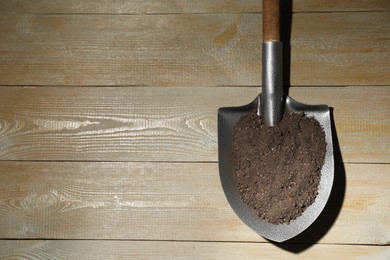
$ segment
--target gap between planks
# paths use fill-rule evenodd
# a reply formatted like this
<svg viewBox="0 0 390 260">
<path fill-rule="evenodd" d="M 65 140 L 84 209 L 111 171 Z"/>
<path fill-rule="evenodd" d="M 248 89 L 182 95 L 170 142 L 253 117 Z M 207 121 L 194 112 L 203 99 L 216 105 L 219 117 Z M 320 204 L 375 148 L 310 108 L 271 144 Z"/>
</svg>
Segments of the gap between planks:
<svg viewBox="0 0 390 260">
<path fill-rule="evenodd" d="M 41 0 L 36 1 L 15 0 L 11 1 L 0 1 L 0 12 L 9 13 L 38 13 L 51 14 L 55 13 L 72 14 L 114 14 L 118 15 L 125 14 L 151 14 L 202 13 L 258 13 L 262 11 L 262 5 L 260 0 L 251 1 L 229 0 L 216 0 L 212 1 L 204 0 L 199 0 L 195 2 L 191 0 L 174 0 L 156 1 L 150 0 L 134 1 L 128 1 L 122 0 L 112 1 L 68 0 L 66 3 L 60 0 L 53 0 L 49 2 Z M 289 1 L 282 3 L 282 12 L 335 12 L 342 11 L 347 12 L 364 11 L 368 12 L 377 11 L 390 11 L 390 5 L 388 1 L 384 0 L 367 0 L 363 1 L 359 0 L 330 1 L 326 0 L 316 0 L 313 4 L 313 0 L 294 0 L 293 3 Z"/>
<path fill-rule="evenodd" d="M 112 243 L 121 242 L 155 242 L 178 243 L 220 243 L 243 244 L 280 244 L 265 240 L 263 241 L 246 241 L 224 240 L 185 240 L 163 239 L 117 239 L 119 238 L 107 239 L 102 238 L 94 239 L 88 239 L 80 238 L 82 239 L 75 238 L 71 239 L 61 238 L 63 239 L 43 238 L 0 238 L 0 242 L 5 241 L 16 241 L 14 242 L 21 241 L 67 241 L 76 242 L 80 241 L 89 242 L 114 242 Z M 380 244 L 348 243 L 328 243 L 320 242 L 322 243 L 296 242 L 284 242 L 281 244 L 294 245 L 315 245 L 353 246 L 361 246 L 384 247 L 389 247 L 390 243 L 384 244 Z"/>
<path fill-rule="evenodd" d="M 364 259 L 387 260 L 390 255 L 390 247 L 383 247 L 360 245 L 314 245 L 308 249 L 298 254 L 293 252 L 301 250 L 301 245 L 285 245 L 289 250 L 282 250 L 276 246 L 268 243 L 231 243 L 225 242 L 221 243 L 207 242 L 179 242 L 145 241 L 64 241 L 60 240 L 34 241 L 0 241 L 0 257 L 7 259 L 11 259 L 18 258 L 22 256 L 28 259 L 55 259 L 59 258 L 74 259 L 158 259 L 219 259 L 223 260 L 232 259 L 287 259 L 326 259 L 330 258 L 337 259 Z"/>
</svg>

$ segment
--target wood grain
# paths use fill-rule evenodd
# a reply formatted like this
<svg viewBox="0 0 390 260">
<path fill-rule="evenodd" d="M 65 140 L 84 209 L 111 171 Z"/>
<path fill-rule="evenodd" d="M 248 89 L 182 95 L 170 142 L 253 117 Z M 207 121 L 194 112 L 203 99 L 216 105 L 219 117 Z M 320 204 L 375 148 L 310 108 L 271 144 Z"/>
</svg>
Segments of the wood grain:
<svg viewBox="0 0 390 260">
<path fill-rule="evenodd" d="M 0 162 L 0 238 L 23 239 L 27 238 L 42 239 L 108 239 L 216 241 L 265 241 L 241 222 L 228 205 L 220 184 L 217 163 L 134 163 L 16 162 Z M 334 224 L 319 243 L 378 244 L 389 245 L 390 237 L 390 192 L 388 188 L 390 184 L 390 164 L 345 164 L 345 172 L 347 185 L 341 212 Z M 333 195 L 329 202 L 331 211 L 325 211 L 323 219 L 328 220 L 335 217 L 331 212 L 342 199 Z M 309 232 L 316 235 L 326 224 L 321 222 Z M 300 239 L 300 243 L 313 242 L 310 237 Z M 344 174 L 336 170 L 336 174 Z"/>
<path fill-rule="evenodd" d="M 163 13 L 165 14 L 186 13 L 256 13 L 262 11 L 261 0 L 215 0 L 211 1 L 207 0 L 166 0 L 162 1 L 148 0 L 134 0 L 130 1 L 122 0 L 85 0 L 81 1 L 77 0 L 69 0 L 65 2 L 60 0 L 53 0 L 49 1 L 39 0 L 14 0 L 10 1 L 6 0 L 0 0 L 0 13 L 16 13 L 16 12 L 48 14 L 58 13 L 71 14 L 155 14 Z M 284 11 L 303 12 L 323 12 L 346 11 L 390 11 L 390 3 L 386 0 L 345 0 L 341 1 L 317 0 L 294 0 L 292 6 L 284 6 Z"/>
<path fill-rule="evenodd" d="M 5 259 L 52 259 L 121 259 L 194 259 L 231 260 L 274 259 L 363 259 L 387 260 L 390 256 L 390 246 L 368 246 L 346 245 L 339 246 L 329 245 L 316 245 L 301 254 L 296 254 L 281 250 L 277 247 L 271 244 L 259 243 L 248 243 L 188 242 L 142 241 L 49 241 L 0 241 L 0 258 Z M 297 249 L 301 245 L 289 245 L 293 249 Z"/>
<path fill-rule="evenodd" d="M 305 0 L 283 1 L 282 29 L 286 50 L 292 45 L 284 64 L 289 64 L 291 86 L 290 96 L 299 101 L 312 104 L 325 103 L 332 107 L 342 158 L 337 158 L 335 190 L 325 211 L 308 231 L 284 246 L 295 252 L 316 242 L 300 254 L 288 252 L 258 236 L 240 221 L 229 206 L 220 185 L 217 160 L 217 126 L 216 115 L 218 107 L 248 104 L 260 91 L 261 77 L 262 6 L 260 0 L 131 0 L 0 0 L 0 259 L 335 259 L 390 259 L 390 33 L 390 0 Z M 291 38 L 287 34 L 291 18 Z"/>
<path fill-rule="evenodd" d="M 225 106 L 236 106 L 250 103 L 262 89 L 255 87 L 210 87 L 198 88 L 122 87 L 0 87 L 0 160 L 47 160 L 122 161 L 217 161 L 217 108 Z M 289 93 L 293 98 L 304 103 L 313 104 L 325 103 L 334 108 L 334 120 L 344 162 L 390 163 L 390 115 L 390 86 L 369 86 L 367 87 L 341 87 L 337 88 L 303 87 L 292 88 Z"/>
<path fill-rule="evenodd" d="M 0 85 L 111 85 L 194 86 L 239 85 L 261 85 L 261 14 L 248 14 L 140 15 L 57 15 L 5 14 L 0 17 Z M 390 25 L 390 12 L 355 12 L 353 13 L 302 13 L 294 14 L 291 32 L 291 73 L 290 81 L 292 85 L 390 85 L 390 51 L 389 47 Z"/>
</svg>

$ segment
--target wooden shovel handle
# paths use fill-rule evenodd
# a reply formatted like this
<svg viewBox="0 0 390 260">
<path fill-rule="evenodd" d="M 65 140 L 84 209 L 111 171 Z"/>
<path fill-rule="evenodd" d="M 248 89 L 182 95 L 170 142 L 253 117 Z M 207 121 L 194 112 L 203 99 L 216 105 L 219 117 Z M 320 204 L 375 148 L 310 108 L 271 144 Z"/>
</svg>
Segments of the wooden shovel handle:
<svg viewBox="0 0 390 260">
<path fill-rule="evenodd" d="M 263 0 L 262 5 L 264 6 L 262 7 L 263 13 L 263 40 L 264 42 L 269 41 L 279 41 L 280 39 L 280 0 Z"/>
</svg>

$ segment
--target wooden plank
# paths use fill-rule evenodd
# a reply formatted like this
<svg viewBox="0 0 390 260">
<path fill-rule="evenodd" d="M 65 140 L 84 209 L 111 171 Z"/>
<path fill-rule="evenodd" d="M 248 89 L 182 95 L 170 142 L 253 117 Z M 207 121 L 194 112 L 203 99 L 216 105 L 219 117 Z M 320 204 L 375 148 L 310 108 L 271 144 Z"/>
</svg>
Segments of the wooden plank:
<svg viewBox="0 0 390 260">
<path fill-rule="evenodd" d="M 0 16 L 0 85 L 135 85 L 180 86 L 254 85 L 261 85 L 261 14 L 253 14 L 135 15 L 31 15 L 18 14 Z M 390 25 L 390 12 L 358 12 L 356 13 L 304 13 L 294 14 L 291 32 L 291 73 L 290 81 L 292 85 L 390 85 L 390 51 L 389 47 Z"/>
<path fill-rule="evenodd" d="M 228 205 L 220 184 L 217 163 L 91 163 L 57 162 L 53 163 L 41 162 L 0 162 L 0 238 L 23 239 L 27 238 L 42 239 L 103 239 L 218 241 L 265 241 L 241 222 Z M 299 243 L 312 243 L 318 240 L 317 236 L 325 235 L 319 242 L 324 243 L 373 244 L 390 244 L 390 219 L 388 215 L 390 208 L 390 192 L 388 188 L 390 184 L 390 164 L 345 164 L 346 181 L 345 196 L 341 211 L 332 227 L 328 221 L 336 218 L 335 212 L 342 201 L 343 172 L 337 167 L 336 186 L 339 194 L 332 195 L 329 205 L 322 218 L 309 232 L 310 235 L 299 239 Z"/>
<path fill-rule="evenodd" d="M 128 161 L 217 161 L 217 108 L 225 106 L 236 106 L 245 104 L 253 100 L 260 91 L 258 87 L 206 87 L 202 88 L 126 87 L 89 87 L 0 87 L 0 160 L 43 160 Z M 390 115 L 390 86 L 369 87 L 340 87 L 336 88 L 302 87 L 292 88 L 290 95 L 301 102 L 315 104 L 325 103 L 334 108 L 334 119 L 344 162 L 390 163 Z"/>
<path fill-rule="evenodd" d="M 52 241 L 0 241 L 0 257 L 3 259 L 17 259 L 21 258 L 30 259 L 141 259 L 208 259 L 217 260 L 240 259 L 244 260 L 249 259 L 338 259 L 364 259 L 387 260 L 390 256 L 390 246 L 384 246 L 340 245 L 316 245 L 300 254 L 284 251 L 273 245 L 268 243 L 246 243 L 190 242 L 146 241 Z M 299 249 L 301 245 L 290 245 L 291 249 Z"/>
<path fill-rule="evenodd" d="M 199 0 L 195 1 L 189 0 L 167 0 L 163 1 L 143 0 L 134 0 L 130 1 L 120 0 L 85 0 L 81 1 L 77 0 L 69 0 L 65 2 L 60 0 L 53 0 L 49 1 L 39 0 L 15 0 L 11 1 L 5 0 L 0 0 L 0 12 L 5 13 L 12 13 L 21 12 L 25 13 L 56 14 L 60 13 L 71 14 L 146 14 L 152 14 L 193 13 L 248 13 L 261 12 L 262 8 L 261 1 L 257 0 L 248 0 L 244 1 L 238 0 L 216 0 L 212 1 L 206 0 Z M 390 3 L 386 0 L 345 0 L 341 1 L 317 0 L 294 0 L 292 4 L 284 6 L 283 11 L 304 12 L 320 12 L 343 11 L 390 11 Z"/>
</svg>

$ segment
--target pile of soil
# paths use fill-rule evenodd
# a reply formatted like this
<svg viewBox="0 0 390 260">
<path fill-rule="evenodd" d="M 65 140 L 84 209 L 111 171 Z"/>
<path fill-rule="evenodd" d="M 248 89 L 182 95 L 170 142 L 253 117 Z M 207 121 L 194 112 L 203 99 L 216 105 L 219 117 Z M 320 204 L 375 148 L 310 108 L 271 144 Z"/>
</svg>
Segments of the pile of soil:
<svg viewBox="0 0 390 260">
<path fill-rule="evenodd" d="M 326 147 L 325 134 L 322 127 L 314 118 L 308 117 L 301 113 L 291 113 L 284 115 L 283 119 L 274 127 L 266 127 L 259 116 L 254 112 L 243 117 L 235 126 L 233 136 L 233 172 L 236 176 L 238 188 L 243 201 L 257 212 L 259 217 L 273 224 L 286 224 L 301 215 L 306 208 L 313 203 L 317 195 L 321 174 L 321 169 L 325 159 Z"/>
</svg>

